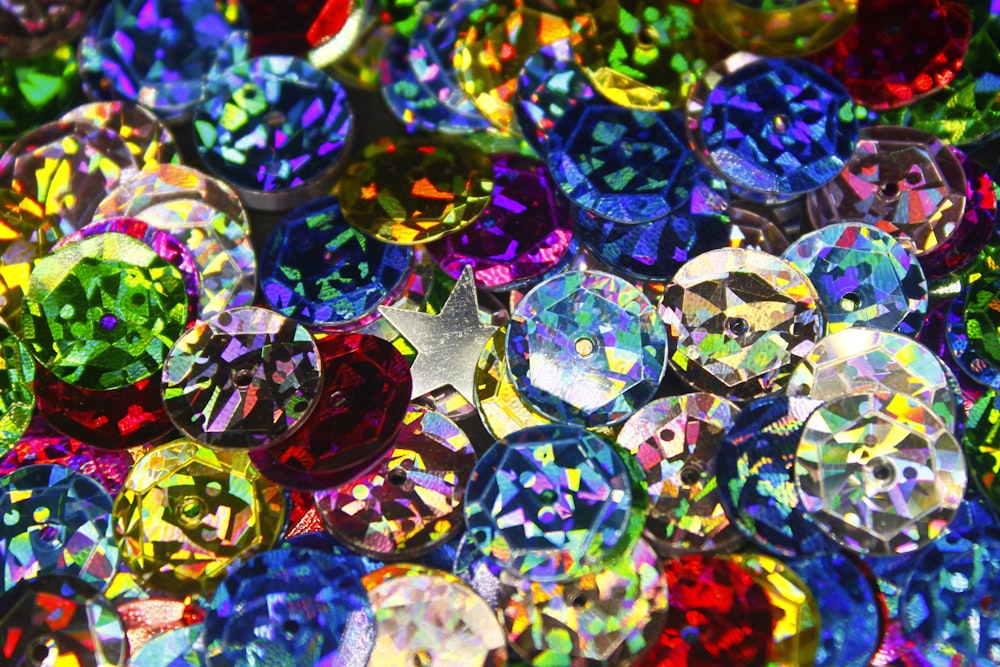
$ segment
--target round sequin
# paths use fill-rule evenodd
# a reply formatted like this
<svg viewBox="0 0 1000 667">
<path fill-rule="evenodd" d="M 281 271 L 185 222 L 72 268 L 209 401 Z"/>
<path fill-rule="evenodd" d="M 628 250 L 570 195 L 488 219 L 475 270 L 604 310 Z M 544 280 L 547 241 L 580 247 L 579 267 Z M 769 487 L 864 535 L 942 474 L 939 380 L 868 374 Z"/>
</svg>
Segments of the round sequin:
<svg viewBox="0 0 1000 667">
<path fill-rule="evenodd" d="M 62 0 L 55 2 L 32 0 L 8 0 L 0 10 L 0 57 L 6 59 L 26 56 L 49 51 L 56 47 L 70 43 L 81 33 L 89 16 L 100 3 L 95 0 Z"/>
<path fill-rule="evenodd" d="M 456 424 L 441 414 L 410 405 L 392 448 L 385 453 L 371 472 L 333 490 L 316 492 L 316 504 L 326 526 L 336 537 L 356 550 L 384 560 L 405 560 L 427 552 L 456 535 L 462 528 L 461 515 L 465 487 L 476 461 L 476 455 L 468 438 Z"/>
<path fill-rule="evenodd" d="M 858 326 L 895 331 L 914 337 L 919 331 L 927 311 L 927 282 L 921 266 L 911 252 L 885 232 L 871 226 L 858 223 L 838 223 L 805 235 L 789 247 L 781 256 L 795 265 L 807 275 L 816 289 L 827 316 L 828 331 L 832 333 L 844 328 Z"/>
<path fill-rule="evenodd" d="M 543 281 L 524 296 L 513 311 L 507 333 L 506 354 L 509 374 L 521 397 L 537 410 L 551 419 L 593 426 L 621 421 L 653 396 L 665 370 L 666 332 L 653 307 L 641 292 L 625 280 L 608 274 L 593 272 L 568 272 Z"/>
<path fill-rule="evenodd" d="M 943 422 L 924 403 L 905 395 L 881 392 L 852 394 L 827 401 L 809 417 L 801 436 L 795 463 L 795 476 L 803 508 L 828 535 L 845 547 L 857 552 L 887 555 L 910 553 L 938 537 L 955 514 L 965 492 L 967 476 L 962 449 Z"/>
<path fill-rule="evenodd" d="M 332 488 L 349 482 L 360 472 L 371 465 L 392 446 L 406 414 L 412 387 L 408 366 L 402 355 L 389 343 L 373 336 L 361 334 L 331 335 L 317 342 L 323 366 L 323 385 L 316 410 L 296 433 L 280 444 L 250 453 L 253 464 L 267 477 L 285 486 L 306 490 Z"/>
<path fill-rule="evenodd" d="M 667 616 L 667 577 L 655 553 L 647 543 L 640 539 L 631 553 L 617 563 L 592 575 L 566 582 L 542 582 L 526 579 L 505 582 L 501 585 L 498 603 L 512 650 L 531 665 L 626 665 L 647 649 L 662 632 Z"/>
<path fill-rule="evenodd" d="M 351 133 L 353 118 L 345 90 L 327 75 L 300 59 L 286 56 L 265 56 L 234 65 L 208 82 L 205 99 L 194 109 L 193 122 L 196 146 L 205 166 L 239 192 L 249 206 L 267 210 L 289 208 L 287 202 L 321 193 L 332 185 L 334 167 Z"/>
<path fill-rule="evenodd" d="M 163 397 L 168 415 L 181 432 L 194 440 L 218 448 L 248 449 L 276 444 L 303 424 L 317 404 L 322 380 L 320 355 L 314 339 L 302 326 L 274 312 L 259 308 L 245 307 L 220 313 L 207 321 L 199 322 L 178 340 L 163 364 Z"/>
<path fill-rule="evenodd" d="M 120 101 L 96 102 L 79 106 L 65 113 L 60 120 L 66 122 L 75 122 L 88 123 L 115 133 L 124 140 L 136 164 L 141 168 L 149 168 L 160 164 L 177 163 L 179 159 L 178 150 L 171 133 L 158 117 L 145 108 L 132 102 Z"/>
<path fill-rule="evenodd" d="M 493 167 L 487 156 L 470 145 L 438 140 L 398 137 L 382 139 L 366 147 L 347 168 L 337 187 L 344 216 L 352 226 L 385 242 L 406 245 L 429 242 L 469 225 L 480 215 L 489 202 L 493 185 Z"/>
<path fill-rule="evenodd" d="M 70 665 L 82 667 L 124 667 L 127 661 L 128 649 L 124 628 L 111 603 L 92 586 L 74 577 L 53 575 L 23 582 L 0 597 L 0 657 L 9 665 Z"/>
<path fill-rule="evenodd" d="M 722 501 L 734 525 L 761 547 L 780 556 L 793 557 L 822 553 L 831 547 L 819 528 L 805 512 L 798 498 L 793 475 L 796 452 L 803 427 L 808 417 L 822 402 L 800 397 L 769 396 L 752 401 L 739 413 L 718 449 L 715 469 Z"/>
<path fill-rule="evenodd" d="M 645 535 L 657 546 L 671 553 L 729 551 L 743 541 L 742 535 L 730 522 L 723 508 L 715 470 L 716 452 L 740 409 L 728 400 L 704 392 L 655 400 L 639 409 L 626 421 L 617 437 L 617 443 L 635 458 L 644 471 L 650 500 Z"/>
<path fill-rule="evenodd" d="M 125 180 L 98 205 L 93 217 L 94 222 L 123 216 L 143 221 L 152 227 L 168 233 L 183 244 L 197 266 L 200 280 L 199 313 L 200 318 L 210 317 L 225 309 L 248 305 L 253 299 L 256 287 L 256 258 L 248 235 L 249 223 L 238 195 L 224 183 L 203 174 L 192 168 L 175 165 L 158 165 L 144 170 Z"/>
<path fill-rule="evenodd" d="M 481 215 L 468 227 L 428 245 L 428 250 L 447 274 L 457 280 L 466 265 L 472 265 L 477 286 L 486 289 L 500 291 L 524 286 L 549 273 L 565 262 L 565 256 L 575 248 L 569 201 L 561 196 L 544 163 L 530 158 L 504 153 L 493 157 L 493 197 Z"/>
<path fill-rule="evenodd" d="M 840 83 L 824 71 L 806 61 L 759 58 L 738 52 L 706 74 L 695 87 L 687 105 L 688 126 L 692 145 L 708 166 L 729 182 L 760 198 L 784 198 L 809 192 L 835 178 L 852 155 L 858 138 L 858 121 L 853 100 Z"/>
<path fill-rule="evenodd" d="M 102 590 L 109 585 L 118 565 L 119 555 L 112 529 L 112 498 L 98 482 L 64 465 L 28 465 L 0 478 L 0 558 L 3 565 L 2 589 L 9 589 L 20 581 L 46 575 L 59 574 L 77 577 Z"/>
<path fill-rule="evenodd" d="M 280 487 L 261 478 L 245 453 L 215 451 L 186 440 L 177 440 L 150 450 L 137 460 L 114 503 L 114 529 L 123 559 L 132 573 L 148 588 L 180 595 L 211 592 L 226 575 L 226 568 L 237 559 L 272 547 L 280 537 L 287 514 L 285 495 Z"/>
<path fill-rule="evenodd" d="M 779 0 L 775 2 L 768 0 L 705 0 L 703 7 L 705 19 L 714 32 L 736 49 L 746 50 L 768 56 L 797 56 L 816 51 L 838 40 L 854 24 L 859 0 Z M 867 42 L 857 50 L 870 48 Z"/>
<path fill-rule="evenodd" d="M 679 208 L 690 199 L 697 184 L 710 180 L 710 176 L 686 144 L 683 122 L 677 115 L 630 109 L 606 102 L 591 101 L 575 105 L 556 121 L 548 137 L 547 156 L 553 179 L 574 203 L 604 218 L 628 224 L 644 223 L 662 218 Z"/>
<path fill-rule="evenodd" d="M 836 222 L 860 222 L 876 226 L 909 245 L 918 259 L 947 240 L 962 220 L 966 205 L 967 183 L 962 166 L 955 155 L 936 137 L 908 128 L 874 127 L 865 129 L 854 154 L 834 180 L 808 195 L 808 213 L 814 224 L 820 226 Z"/>
<path fill-rule="evenodd" d="M 35 376 L 35 365 L 29 349 L 10 329 L 0 323 L 0 455 L 6 454 L 24 434 L 31 421 L 35 399 L 33 384 Z"/>
<path fill-rule="evenodd" d="M 248 45 L 244 15 L 237 0 L 182 0 L 175 2 L 160 0 L 120 0 L 107 6 L 99 17 L 90 23 L 80 43 L 81 70 L 86 93 L 93 99 L 124 99 L 139 102 L 163 118 L 180 121 L 188 117 L 193 106 L 204 98 L 207 80 L 230 64 L 246 60 Z"/>
<path fill-rule="evenodd" d="M 537 581 L 564 581 L 598 571 L 630 550 L 641 530 L 645 500 L 633 493 L 634 480 L 618 452 L 599 437 L 575 426 L 552 424 L 520 430 L 498 441 L 482 456 L 469 481 L 464 509 L 467 529 L 475 545 L 488 558 L 518 576 Z"/>
<path fill-rule="evenodd" d="M 848 393 L 882 391 L 904 393 L 926 404 L 952 431 L 958 421 L 960 405 L 950 384 L 948 372 L 930 349 L 903 335 L 861 328 L 849 328 L 830 335 L 820 341 L 793 372 L 788 385 L 789 395 L 810 397 L 822 400 L 830 400 Z"/>
<path fill-rule="evenodd" d="M 744 400 L 783 389 L 794 366 L 808 354 L 825 329 L 825 318 L 818 294 L 808 278 L 790 262 L 757 250 L 729 248 L 707 252 L 685 263 L 667 287 L 659 307 L 660 316 L 666 324 L 673 352 L 669 357 L 670 366 L 687 382 L 698 389 L 736 400 Z"/>
<path fill-rule="evenodd" d="M 182 333 L 189 320 L 190 302 L 183 275 L 178 269 L 145 243 L 123 233 L 101 233 L 68 245 L 40 259 L 31 274 L 22 314 L 23 338 L 42 365 L 63 380 L 86 389 L 106 390 L 127 386 L 158 372 L 170 347 Z"/>
<path fill-rule="evenodd" d="M 964 448 L 970 476 L 996 508 L 1000 508 L 1000 449 L 997 437 L 1000 430 L 1000 404 L 995 390 L 989 390 L 975 402 L 969 411 L 964 434 Z"/>
<path fill-rule="evenodd" d="M 409 248 L 388 245 L 354 230 L 343 218 L 338 200 L 334 197 L 323 197 L 289 212 L 272 231 L 261 252 L 260 267 L 260 282 L 265 299 L 274 310 L 307 325 L 329 328 L 357 323 L 398 290 L 409 276 L 413 253 Z"/>
<path fill-rule="evenodd" d="M 207 667 L 222 667 L 306 664 L 364 667 L 373 645 L 375 625 L 371 607 L 360 580 L 360 572 L 343 561 L 315 551 L 287 548 L 260 554 L 234 568 L 216 591 L 208 607 L 204 626 L 205 660 Z"/>
<path fill-rule="evenodd" d="M 504 667 L 507 663 L 506 637 L 494 611 L 477 593 L 453 575 L 427 568 L 411 566 L 387 566 L 366 576 L 364 581 L 374 613 L 376 625 L 375 645 L 368 663 L 374 665 L 433 665 L 443 667 Z"/>
<path fill-rule="evenodd" d="M 518 76 L 513 99 L 513 113 L 519 129 L 527 143 L 540 155 L 545 155 L 548 137 L 556 121 L 570 108 L 595 96 L 591 83 L 574 59 L 569 48 L 569 39 L 545 46 L 527 57 Z"/>
</svg>

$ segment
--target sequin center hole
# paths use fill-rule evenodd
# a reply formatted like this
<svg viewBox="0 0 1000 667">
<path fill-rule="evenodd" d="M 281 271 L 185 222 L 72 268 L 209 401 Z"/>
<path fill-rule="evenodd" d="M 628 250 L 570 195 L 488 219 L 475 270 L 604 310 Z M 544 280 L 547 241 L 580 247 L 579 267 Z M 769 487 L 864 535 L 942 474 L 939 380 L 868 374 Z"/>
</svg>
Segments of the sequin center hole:
<svg viewBox="0 0 1000 667">
<path fill-rule="evenodd" d="M 397 468 L 390 471 L 389 471 L 386 478 L 389 483 L 395 486 L 401 486 L 406 482 L 408 477 L 405 469 Z"/>
<path fill-rule="evenodd" d="M 585 358 L 591 356 L 594 352 L 596 346 L 595 341 L 591 338 L 586 336 L 582 336 L 576 340 L 574 346 L 575 350 L 579 356 Z"/>
<path fill-rule="evenodd" d="M 729 318 L 726 323 L 726 328 L 728 332 L 735 336 L 743 336 L 749 329 L 749 323 L 743 318 L 736 317 L 734 318 Z"/>
<path fill-rule="evenodd" d="M 849 313 L 858 310 L 861 306 L 861 298 L 856 292 L 849 292 L 842 297 L 841 296 L 840 305 L 842 310 Z"/>
</svg>

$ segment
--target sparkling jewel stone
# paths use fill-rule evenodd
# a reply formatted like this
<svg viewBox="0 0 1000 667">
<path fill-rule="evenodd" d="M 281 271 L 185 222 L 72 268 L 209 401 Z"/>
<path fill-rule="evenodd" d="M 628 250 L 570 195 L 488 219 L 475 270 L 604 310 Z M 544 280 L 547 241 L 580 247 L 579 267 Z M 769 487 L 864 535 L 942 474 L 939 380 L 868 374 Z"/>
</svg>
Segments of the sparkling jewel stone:
<svg viewBox="0 0 1000 667">
<path fill-rule="evenodd" d="M 677 115 L 630 109 L 606 102 L 595 101 L 582 102 L 569 109 L 555 122 L 546 143 L 547 157 L 553 179 L 574 203 L 604 218 L 628 224 L 646 223 L 662 218 L 688 202 L 696 188 L 712 178 L 686 144 L 683 122 Z"/>
<path fill-rule="evenodd" d="M 707 36 L 706 29 L 699 17 L 699 10 L 682 1 L 614 0 L 609 2 L 593 3 L 593 7 L 575 16 L 573 28 L 582 37 L 574 42 L 575 56 L 599 93 L 616 104 L 637 109 L 664 110 L 682 106 L 694 83 L 721 55 L 719 44 Z"/>
<path fill-rule="evenodd" d="M 94 222 L 124 216 L 143 221 L 152 227 L 168 233 L 183 244 L 197 266 L 201 287 L 199 302 L 199 316 L 205 319 L 225 309 L 247 305 L 252 301 L 256 287 L 256 260 L 248 234 L 249 222 L 237 194 L 223 182 L 205 175 L 192 168 L 176 165 L 162 164 L 149 167 L 125 180 L 98 205 L 93 217 Z"/>
<path fill-rule="evenodd" d="M 975 403 L 969 411 L 964 434 L 964 448 L 970 476 L 977 486 L 993 504 L 994 507 L 1000 509 L 1000 441 L 997 436 L 1000 431 L 1000 404 L 995 390 L 989 390 Z"/>
<path fill-rule="evenodd" d="M 119 563 L 119 550 L 115 543 L 112 527 L 112 497 L 98 482 L 66 466 L 50 464 L 26 466 L 0 478 L 0 556 L 3 568 L 0 589 L 8 590 L 21 580 L 56 574 L 77 577 L 103 591 L 110 583 Z"/>
<path fill-rule="evenodd" d="M 569 108 L 594 97 L 595 93 L 589 79 L 575 61 L 569 49 L 569 41 L 565 40 L 545 46 L 526 58 L 519 73 L 512 102 L 515 121 L 526 142 L 540 155 L 545 156 L 548 135 L 555 123 Z"/>
<path fill-rule="evenodd" d="M 549 419 L 540 414 L 521 399 L 507 371 L 506 352 L 506 325 L 499 328 L 485 345 L 477 363 L 475 374 L 476 388 L 475 405 L 484 425 L 492 436 L 499 439 L 523 428 L 552 423 Z"/>
<path fill-rule="evenodd" d="M 445 272 L 457 281 L 465 265 L 472 265 L 477 286 L 486 289 L 500 291 L 524 286 L 557 269 L 575 249 L 570 205 L 558 189 L 543 162 L 515 154 L 503 153 L 493 156 L 494 176 L 493 196 L 481 215 L 469 226 L 428 245 L 428 250 Z"/>
<path fill-rule="evenodd" d="M 219 449 L 250 449 L 276 444 L 290 435 L 303 424 L 318 403 L 321 386 L 321 360 L 315 341 L 304 327 L 274 312 L 259 308 L 244 307 L 222 312 L 206 321 L 199 322 L 178 340 L 163 364 L 163 397 L 168 415 L 181 432 L 191 439 Z"/>
<path fill-rule="evenodd" d="M 656 641 L 666 622 L 668 605 L 667 577 L 653 549 L 641 539 L 632 551 L 619 562 L 594 574 L 565 582 L 540 582 L 525 578 L 501 584 L 498 604 L 512 650 L 531 665 L 569 666 L 574 665 L 627 665 Z"/>
<path fill-rule="evenodd" d="M 892 331 L 914 336 L 920 331 L 927 309 L 927 282 L 920 264 L 909 250 L 887 233 L 875 227 L 859 223 L 837 223 L 805 235 L 789 247 L 782 255 L 806 274 L 816 289 L 827 316 L 828 331 L 833 332 L 853 326 L 861 326 Z"/>
<path fill-rule="evenodd" d="M 374 665 L 433 665 L 437 667 L 503 667 L 508 664 L 506 637 L 494 611 L 474 590 L 453 575 L 433 569 L 410 565 L 395 566 L 389 565 L 370 574 L 363 579 L 374 612 L 376 627 L 375 645 L 368 663 Z"/>
<path fill-rule="evenodd" d="M 709 71 L 694 88 L 687 104 L 687 117 L 691 145 L 708 166 L 732 184 L 742 188 L 754 198 L 787 198 L 811 191 L 835 178 L 852 155 L 858 138 L 858 121 L 855 106 L 849 94 L 839 82 L 817 66 L 798 59 L 783 60 L 760 58 L 742 52 L 733 55 Z"/>
<path fill-rule="evenodd" d="M 112 0 L 89 26 L 80 44 L 81 64 L 85 91 L 93 100 L 124 99 L 139 102 L 162 118 L 178 122 L 186 119 L 195 105 L 205 97 L 207 82 L 222 69 L 246 59 L 248 46 L 244 15 L 237 0 Z"/>
<path fill-rule="evenodd" d="M 410 248 L 389 245 L 360 233 L 346 223 L 336 197 L 323 197 L 301 206 L 286 214 L 272 231 L 261 252 L 260 279 L 263 294 L 270 307 L 286 316 L 310 326 L 330 328 L 357 323 L 393 295 L 409 277 L 413 254 Z"/>
<path fill-rule="evenodd" d="M 883 392 L 850 394 L 824 403 L 807 419 L 796 456 L 795 477 L 803 507 L 824 531 L 843 546 L 855 552 L 882 555 L 906 554 L 920 548 L 940 536 L 956 513 L 966 489 L 967 473 L 961 447 L 941 419 L 923 403 L 906 395 Z"/>
<path fill-rule="evenodd" d="M 74 108 L 63 114 L 60 121 L 87 123 L 112 131 L 124 140 L 138 168 L 146 168 L 161 164 L 179 163 L 178 150 L 172 134 L 158 117 L 144 107 L 129 101 L 111 101 L 86 104 Z"/>
<path fill-rule="evenodd" d="M 114 528 L 123 560 L 145 588 L 179 595 L 210 593 L 226 575 L 228 566 L 240 558 L 273 547 L 281 535 L 287 513 L 285 494 L 281 488 L 261 477 L 245 453 L 216 451 L 182 439 L 151 449 L 137 460 L 114 503 Z"/>
<path fill-rule="evenodd" d="M 667 579 L 669 609 L 665 628 L 652 649 L 636 663 L 637 667 L 715 667 L 719 665 L 739 665 L 749 667 L 763 667 L 768 664 L 768 652 L 772 642 L 772 607 L 764 588 L 752 578 L 747 570 L 730 560 L 703 554 L 694 554 L 663 562 Z"/>
<path fill-rule="evenodd" d="M 406 245 L 429 242 L 469 225 L 481 214 L 490 200 L 493 187 L 493 167 L 487 156 L 469 144 L 439 139 L 432 140 L 415 138 L 397 137 L 381 139 L 368 146 L 352 161 L 339 181 L 338 191 L 344 216 L 352 226 L 385 242 Z"/>
<path fill-rule="evenodd" d="M 204 98 L 194 109 L 193 122 L 196 148 L 208 169 L 239 192 L 250 207 L 269 210 L 289 208 L 288 203 L 319 194 L 332 186 L 333 170 L 351 133 L 353 117 L 344 88 L 325 74 L 302 60 L 286 56 L 265 56 L 234 65 L 209 81 Z"/>
<path fill-rule="evenodd" d="M 0 657 L 8 665 L 67 665 L 83 667 L 124 667 L 127 661 L 128 647 L 123 626 L 111 603 L 96 589 L 85 582 L 70 576 L 52 575 L 20 583 L 0 597 Z"/>
<path fill-rule="evenodd" d="M 594 272 L 567 272 L 541 282 L 520 300 L 513 312 L 507 333 L 506 354 L 509 374 L 520 396 L 535 409 L 551 419 L 589 426 L 596 426 L 620 421 L 651 399 L 663 376 L 667 347 L 666 332 L 653 307 L 641 292 L 625 280 L 609 274 Z"/>
<path fill-rule="evenodd" d="M 82 31 L 89 16 L 100 3 L 95 0 L 58 0 L 54 2 L 43 0 L 6 0 L 0 8 L 0 57 L 7 59 L 48 52 L 59 46 L 68 44 L 76 39 Z"/>
<path fill-rule="evenodd" d="M 673 352 L 669 358 L 670 365 L 682 378 L 697 389 L 735 400 L 746 400 L 783 389 L 794 366 L 810 352 L 825 330 L 825 318 L 818 294 L 808 278 L 790 262 L 757 250 L 729 248 L 707 252 L 685 263 L 667 287 L 659 307 L 660 316 L 666 324 Z"/>
<path fill-rule="evenodd" d="M 103 233 L 84 238 L 40 259 L 32 271 L 22 315 L 23 337 L 40 363 L 62 380 L 84 388 L 102 390 L 120 388 L 144 379 L 159 371 L 170 347 L 182 333 L 189 320 L 189 298 L 181 272 L 145 243 L 123 233 Z"/>
<path fill-rule="evenodd" d="M 75 51 L 68 43 L 49 53 L 25 58 L 0 58 L 0 150 L 5 139 L 13 139 L 37 126 L 41 122 L 48 122 L 56 119 L 74 100 L 79 85 L 78 66 Z M 0 51 L 4 48 L 0 36 Z M 0 24 L 4 21 L 0 13 Z M 0 26 L 0 35 L 4 32 Z"/>
<path fill-rule="evenodd" d="M 29 349 L 9 328 L 0 324 L 0 455 L 6 454 L 24 434 L 31 422 L 35 399 L 33 384 L 35 377 L 35 365 Z"/>
<path fill-rule="evenodd" d="M 656 400 L 639 409 L 626 421 L 617 437 L 617 444 L 637 459 L 645 475 L 649 496 L 649 511 L 646 521 L 646 537 L 656 546 L 671 554 L 691 552 L 729 551 L 743 542 L 742 534 L 732 525 L 724 509 L 716 476 L 716 452 L 740 411 L 731 401 L 706 393 L 695 393 Z"/>
<path fill-rule="evenodd" d="M 360 579 L 361 572 L 343 561 L 316 551 L 287 548 L 260 554 L 234 567 L 216 591 L 208 607 L 204 628 L 206 667 L 223 667 L 306 664 L 351 667 L 364 667 L 373 645 L 375 624 L 371 607 Z"/>
<path fill-rule="evenodd" d="M 807 396 L 821 400 L 830 400 L 849 393 L 864 392 L 897 392 L 906 394 L 925 404 L 953 431 L 960 418 L 960 408 L 949 379 L 949 372 L 930 349 L 904 335 L 861 328 L 853 328 L 840 331 L 821 340 L 793 372 L 788 387 L 789 396 Z"/>
<path fill-rule="evenodd" d="M 595 435 L 575 426 L 552 424 L 520 430 L 498 441 L 481 457 L 469 481 L 464 509 L 467 531 L 475 545 L 490 560 L 519 577 L 537 581 L 565 581 L 597 572 L 617 561 L 630 551 L 638 538 L 644 518 L 645 493 L 615 448 Z"/>
<path fill-rule="evenodd" d="M 818 527 L 805 512 L 798 497 L 793 476 L 796 452 L 804 424 L 811 413 L 821 405 L 820 401 L 801 397 L 767 396 L 751 402 L 739 413 L 718 449 L 715 469 L 722 501 L 734 525 L 764 550 L 785 557 L 798 557 L 821 553 L 832 548 Z"/>
<path fill-rule="evenodd" d="M 704 17 L 712 30 L 733 47 L 769 56 L 797 56 L 819 50 L 840 38 L 854 24 L 859 0 L 723 0 L 705 0 L 703 4 Z M 871 47 L 867 43 L 858 49 Z"/>
<path fill-rule="evenodd" d="M 315 493 L 316 505 L 328 530 L 353 549 L 384 560 L 406 560 L 425 553 L 455 536 L 462 528 L 461 514 L 466 484 L 476 462 L 476 455 L 468 438 L 458 426 L 442 414 L 412 405 L 408 408 L 396 440 L 377 462 L 372 471 L 338 488 Z"/>
<path fill-rule="evenodd" d="M 389 343 L 374 336 L 362 334 L 334 334 L 317 342 L 323 366 L 323 385 L 316 409 L 303 426 L 283 442 L 269 448 L 252 452 L 251 459 L 264 476 L 285 486 L 309 491 L 339 486 L 348 482 L 371 465 L 392 446 L 406 414 L 411 394 L 411 382 L 408 365 L 402 355 Z"/>
</svg>

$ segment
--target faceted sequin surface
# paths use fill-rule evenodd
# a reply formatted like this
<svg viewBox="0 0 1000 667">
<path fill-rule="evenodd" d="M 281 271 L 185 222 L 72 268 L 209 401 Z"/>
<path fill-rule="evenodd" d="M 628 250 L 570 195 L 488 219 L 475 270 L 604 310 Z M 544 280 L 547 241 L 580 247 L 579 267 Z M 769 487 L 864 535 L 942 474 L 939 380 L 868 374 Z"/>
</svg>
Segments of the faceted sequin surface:
<svg viewBox="0 0 1000 667">
<path fill-rule="evenodd" d="M 35 365 L 29 350 L 21 340 L 6 326 L 0 325 L 0 455 L 5 454 L 17 442 L 27 429 L 31 421 L 35 398 L 33 383 L 35 376 Z"/>
<path fill-rule="evenodd" d="M 838 39 L 854 23 L 858 0 L 705 0 L 703 4 L 706 21 L 717 34 L 735 48 L 770 56 L 797 56 L 818 50 Z"/>
<path fill-rule="evenodd" d="M 575 61 L 569 51 L 569 41 L 555 43 L 532 54 L 525 60 L 518 78 L 513 100 L 514 117 L 525 140 L 541 155 L 545 155 L 547 139 L 555 122 L 570 108 L 595 96 L 589 80 Z"/>
<path fill-rule="evenodd" d="M 60 120 L 64 122 L 87 123 L 114 132 L 124 140 L 136 163 L 141 168 L 147 168 L 162 164 L 179 163 L 178 150 L 173 136 L 161 120 L 149 110 L 133 102 L 116 100 L 109 102 L 97 102 L 78 106 L 65 113 Z"/>
<path fill-rule="evenodd" d="M 549 419 L 540 414 L 522 400 L 507 372 L 506 353 L 506 326 L 498 329 L 484 347 L 476 367 L 475 379 L 476 383 L 475 405 L 481 416 L 484 425 L 493 437 L 502 438 L 522 428 L 551 423 Z"/>
<path fill-rule="evenodd" d="M 1000 441 L 997 436 L 1000 432 L 1000 407 L 995 389 L 986 392 L 970 409 L 965 427 L 964 442 L 965 455 L 969 470 L 969 475 L 995 507 L 1000 508 Z"/>
<path fill-rule="evenodd" d="M 78 65 L 75 50 L 69 45 L 64 45 L 49 53 L 27 58 L 0 58 L 0 119 L 0 146 L 43 122 L 54 120 L 75 100 L 79 84 Z M 3 48 L 2 42 L 4 30 L 0 27 L 0 52 Z M 41 80 L 46 85 L 34 85 Z"/>
</svg>

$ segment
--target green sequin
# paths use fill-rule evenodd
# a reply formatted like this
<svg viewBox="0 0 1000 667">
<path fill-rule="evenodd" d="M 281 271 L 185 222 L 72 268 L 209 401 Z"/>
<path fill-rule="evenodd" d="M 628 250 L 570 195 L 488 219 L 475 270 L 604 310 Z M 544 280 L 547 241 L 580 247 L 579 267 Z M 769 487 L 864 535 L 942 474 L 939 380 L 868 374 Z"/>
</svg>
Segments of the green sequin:
<svg viewBox="0 0 1000 667">
<path fill-rule="evenodd" d="M 5 326 L 0 325 L 0 455 L 6 454 L 25 432 L 31 420 L 35 399 L 33 388 L 35 369 L 29 350 L 13 332 Z"/>
<path fill-rule="evenodd" d="M 78 70 L 75 49 L 67 44 L 46 55 L 20 59 L 0 59 L 0 139 L 14 138 L 44 122 L 56 119 L 60 113 L 70 106 L 78 94 L 79 84 Z"/>
</svg>

